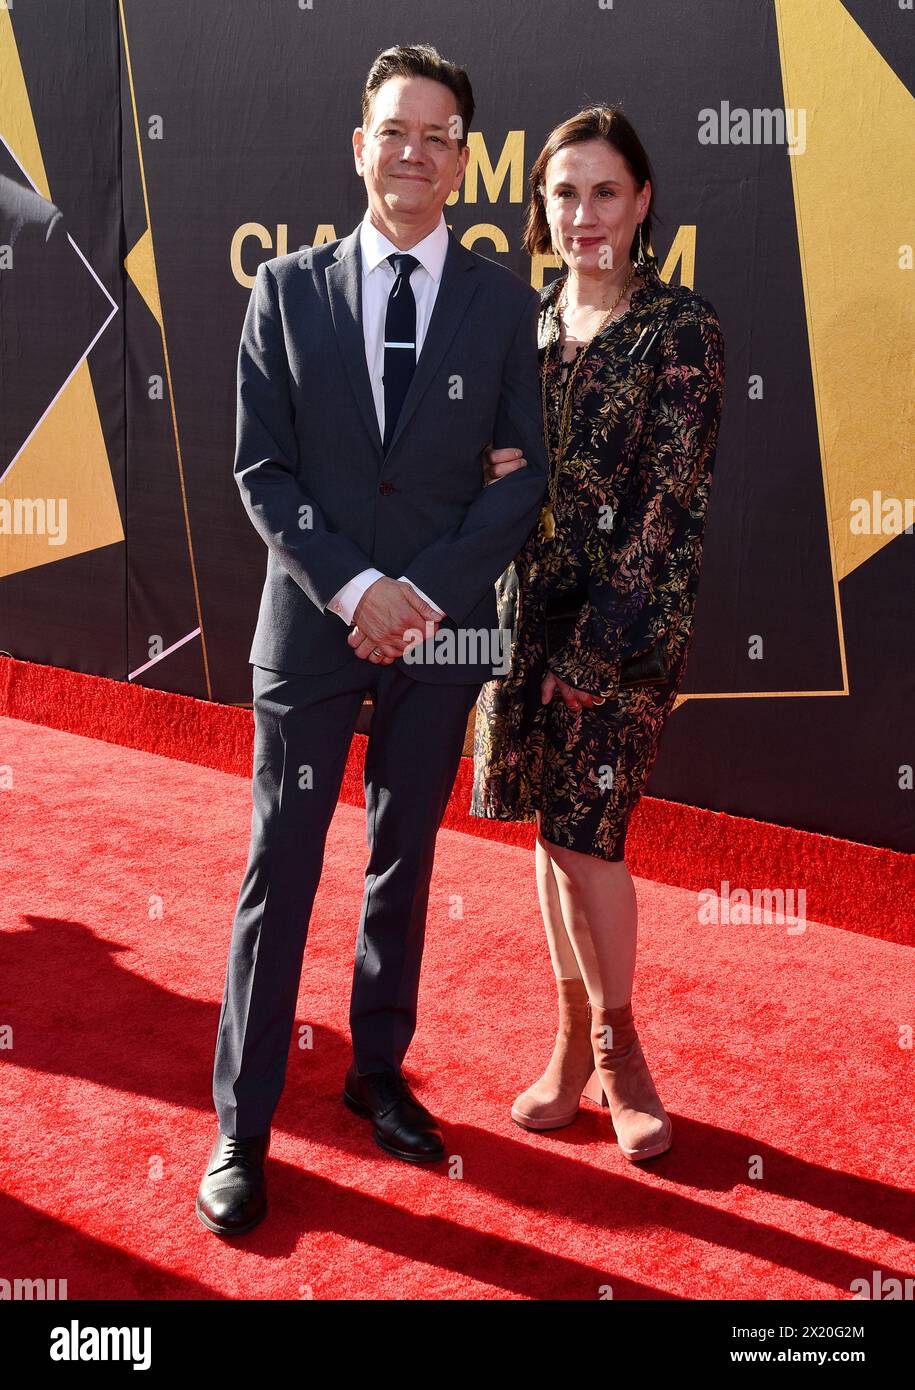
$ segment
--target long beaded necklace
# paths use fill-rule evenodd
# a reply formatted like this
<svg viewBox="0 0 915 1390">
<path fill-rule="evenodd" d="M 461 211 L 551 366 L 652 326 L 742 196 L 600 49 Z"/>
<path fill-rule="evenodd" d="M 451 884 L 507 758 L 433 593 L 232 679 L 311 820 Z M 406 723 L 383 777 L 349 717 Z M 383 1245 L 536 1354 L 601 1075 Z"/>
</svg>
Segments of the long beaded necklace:
<svg viewBox="0 0 915 1390">
<path fill-rule="evenodd" d="M 626 294 L 638 268 L 635 262 L 631 262 L 630 273 L 620 292 L 594 331 L 578 351 L 567 380 L 562 398 L 556 465 L 551 471 L 548 490 L 549 500 L 542 508 L 539 521 L 541 535 L 546 540 L 552 540 L 555 534 L 555 508 L 558 492 L 558 477 L 563 464 L 571 430 L 571 416 L 574 397 L 574 383 L 588 346 L 604 327 Z M 542 409 L 545 441 L 548 459 L 550 454 L 549 414 L 546 385 L 548 360 L 551 348 L 559 343 L 560 332 L 559 327 L 561 313 L 566 306 L 567 279 L 562 288 L 556 307 L 554 330 L 547 344 L 541 379 Z"/>
</svg>

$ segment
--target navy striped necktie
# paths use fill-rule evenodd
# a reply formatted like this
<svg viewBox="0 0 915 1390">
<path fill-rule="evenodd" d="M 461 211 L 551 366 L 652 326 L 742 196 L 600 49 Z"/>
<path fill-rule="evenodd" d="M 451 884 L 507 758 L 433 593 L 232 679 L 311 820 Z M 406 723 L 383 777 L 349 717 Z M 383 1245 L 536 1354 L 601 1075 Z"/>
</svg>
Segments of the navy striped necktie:
<svg viewBox="0 0 915 1390">
<path fill-rule="evenodd" d="M 384 373 L 383 377 L 385 421 L 383 448 L 388 451 L 416 364 L 416 304 L 410 282 L 411 272 L 420 264 L 417 258 L 405 253 L 393 253 L 386 258 L 395 271 L 395 280 L 389 295 L 385 319 L 384 342 Z"/>
</svg>

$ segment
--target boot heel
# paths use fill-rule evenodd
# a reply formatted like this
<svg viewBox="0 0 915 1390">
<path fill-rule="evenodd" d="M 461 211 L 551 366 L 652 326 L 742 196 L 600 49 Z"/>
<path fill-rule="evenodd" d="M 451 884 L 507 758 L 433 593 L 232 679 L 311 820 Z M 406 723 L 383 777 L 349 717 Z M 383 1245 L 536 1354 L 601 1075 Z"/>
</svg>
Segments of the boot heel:
<svg viewBox="0 0 915 1390">
<path fill-rule="evenodd" d="M 594 1069 L 582 1093 L 582 1097 L 588 1099 L 601 1108 L 609 1108 L 609 1104 L 596 1068 Z"/>
<path fill-rule="evenodd" d="M 633 1018 L 630 1002 L 612 1009 L 592 1006 L 592 1038 L 596 1074 L 585 1093 L 594 1099 L 593 1080 L 598 1079 L 607 1097 L 607 1103 L 620 1150 L 628 1161 L 637 1162 L 666 1152 L 672 1144 L 672 1126 L 655 1087 L 644 1056 Z"/>
</svg>

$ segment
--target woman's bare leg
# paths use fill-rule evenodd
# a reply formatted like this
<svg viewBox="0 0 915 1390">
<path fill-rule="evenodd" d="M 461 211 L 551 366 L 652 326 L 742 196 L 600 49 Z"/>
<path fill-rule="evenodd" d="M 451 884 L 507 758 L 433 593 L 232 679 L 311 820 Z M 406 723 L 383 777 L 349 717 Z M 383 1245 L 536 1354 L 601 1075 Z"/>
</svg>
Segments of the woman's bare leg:
<svg viewBox="0 0 915 1390">
<path fill-rule="evenodd" d="M 541 843 L 538 837 L 538 853 L 549 859 L 559 904 L 558 914 L 554 912 L 553 919 L 562 922 L 566 939 L 570 944 L 593 1005 L 609 1009 L 624 1005 L 631 999 L 637 944 L 637 904 L 634 886 L 625 861 L 608 861 L 546 842 Z"/>
<path fill-rule="evenodd" d="M 578 1112 L 581 1095 L 595 1069 L 591 1029 L 592 1019 L 588 990 L 564 924 L 557 882 L 546 846 L 540 843 L 538 815 L 538 838 L 536 854 L 538 894 L 556 982 L 558 1022 L 552 1055 L 543 1074 L 516 1099 L 511 1110 L 512 1118 L 525 1129 L 542 1130 L 561 1128 L 573 1122 Z"/>
<path fill-rule="evenodd" d="M 559 891 L 548 848 L 541 840 L 539 832 L 540 814 L 536 812 L 538 830 L 536 845 L 536 878 L 538 895 L 554 972 L 556 978 L 583 978 L 580 966 L 564 923 Z"/>
<path fill-rule="evenodd" d="M 637 941 L 637 907 L 634 886 L 624 861 L 608 861 L 543 842 L 552 864 L 564 926 L 579 961 L 590 1004 L 591 1039 L 597 1076 L 584 1088 L 588 1098 L 607 1102 L 621 1150 L 631 1162 L 655 1156 L 670 1148 L 672 1127 L 656 1089 L 642 1051 L 632 1015 L 631 1000 Z M 588 1088 L 597 1081 L 596 1093 Z"/>
</svg>

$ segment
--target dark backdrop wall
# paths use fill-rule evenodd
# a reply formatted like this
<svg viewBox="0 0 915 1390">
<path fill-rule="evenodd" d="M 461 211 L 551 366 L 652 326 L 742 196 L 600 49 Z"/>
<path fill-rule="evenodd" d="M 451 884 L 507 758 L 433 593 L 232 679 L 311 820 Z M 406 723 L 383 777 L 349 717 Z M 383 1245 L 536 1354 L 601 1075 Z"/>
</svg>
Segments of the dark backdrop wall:
<svg viewBox="0 0 915 1390">
<path fill-rule="evenodd" d="M 915 539 L 900 521 L 915 492 L 909 414 L 915 208 L 908 170 L 912 133 L 911 12 L 871 0 L 603 0 L 489 0 L 455 6 L 408 0 L 313 0 L 313 4 L 158 0 L 31 0 L 0 12 L 0 256 L 13 247 L 0 272 L 0 647 L 16 656 L 226 702 L 251 702 L 249 648 L 267 558 L 232 481 L 236 351 L 249 290 L 259 260 L 350 233 L 366 206 L 349 147 L 363 79 L 376 52 L 394 42 L 428 41 L 469 69 L 478 104 L 468 177 L 445 217 L 462 240 L 537 285 L 556 273 L 555 262 L 533 264 L 519 249 L 527 173 L 550 127 L 591 100 L 622 102 L 655 162 L 660 216 L 653 243 L 666 278 L 692 284 L 718 308 L 727 341 L 727 388 L 692 657 L 648 790 L 664 797 L 903 850 L 915 849 Z"/>
</svg>

